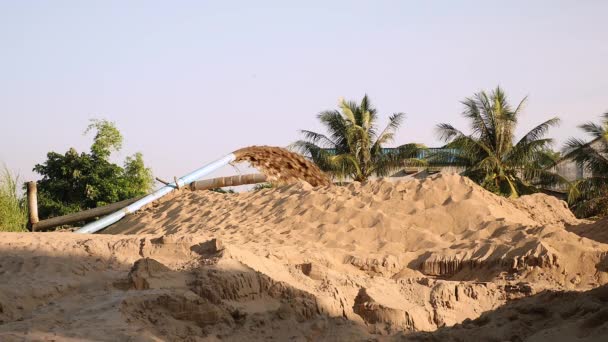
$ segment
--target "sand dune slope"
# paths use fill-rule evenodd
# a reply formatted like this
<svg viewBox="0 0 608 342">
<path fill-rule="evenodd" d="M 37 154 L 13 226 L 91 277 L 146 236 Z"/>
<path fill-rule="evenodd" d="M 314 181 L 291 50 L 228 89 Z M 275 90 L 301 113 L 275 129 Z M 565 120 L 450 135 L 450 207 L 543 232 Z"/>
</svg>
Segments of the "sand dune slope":
<svg viewBox="0 0 608 342">
<path fill-rule="evenodd" d="M 581 239 L 565 230 L 565 226 L 579 223 L 563 202 L 549 196 L 538 194 L 513 200 L 503 198 L 487 192 L 468 179 L 457 175 L 439 175 L 425 180 L 403 182 L 375 181 L 364 184 L 355 183 L 344 187 L 327 187 L 313 188 L 305 183 L 255 192 L 223 195 L 212 192 L 187 192 L 131 217 L 107 230 L 110 234 L 207 234 L 230 244 L 246 247 L 260 255 L 274 255 L 289 263 L 300 263 L 312 260 L 342 269 L 346 263 L 370 274 L 379 274 L 386 277 L 398 277 L 400 272 L 420 271 L 424 274 L 464 280 L 493 280 L 499 272 L 524 271 L 530 266 L 546 266 L 559 271 L 562 285 L 568 287 L 570 283 L 565 276 L 581 273 L 594 274 L 590 260 L 598 261 L 606 247 L 594 241 Z M 585 277 L 584 282 L 594 284 L 597 280 Z M 577 272 L 583 268 L 590 272 Z"/>
</svg>

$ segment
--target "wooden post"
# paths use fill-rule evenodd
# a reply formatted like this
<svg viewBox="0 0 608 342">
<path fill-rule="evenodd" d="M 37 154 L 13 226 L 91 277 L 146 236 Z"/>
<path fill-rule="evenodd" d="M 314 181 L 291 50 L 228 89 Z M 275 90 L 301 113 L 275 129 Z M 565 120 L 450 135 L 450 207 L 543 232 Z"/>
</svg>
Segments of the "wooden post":
<svg viewBox="0 0 608 342">
<path fill-rule="evenodd" d="M 35 231 L 34 225 L 39 222 L 38 212 L 37 199 L 37 185 L 35 181 L 27 182 L 27 198 L 29 217 L 29 225 L 32 231 Z"/>
</svg>

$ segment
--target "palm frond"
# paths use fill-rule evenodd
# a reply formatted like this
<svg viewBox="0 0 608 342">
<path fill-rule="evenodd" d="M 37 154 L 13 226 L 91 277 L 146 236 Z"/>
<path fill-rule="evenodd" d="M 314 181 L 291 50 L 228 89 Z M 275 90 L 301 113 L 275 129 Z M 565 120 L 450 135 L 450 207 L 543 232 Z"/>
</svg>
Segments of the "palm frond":
<svg viewBox="0 0 608 342">
<path fill-rule="evenodd" d="M 457 137 L 461 137 L 466 136 L 465 134 L 451 125 L 449 124 L 441 123 L 436 126 L 436 132 L 440 139 L 446 142 L 449 142 L 453 140 Z"/>
<path fill-rule="evenodd" d="M 489 113 L 491 112 L 491 108 L 489 108 L 486 94 L 482 92 L 483 93 L 475 94 L 475 98 L 468 98 L 462 102 L 465 107 L 463 114 L 464 117 L 470 120 L 470 125 L 474 135 L 477 135 L 481 137 L 488 137 L 492 136 L 491 127 L 488 127 L 492 124 L 487 120 L 492 117 Z"/>
<path fill-rule="evenodd" d="M 300 133 L 304 135 L 305 139 L 315 144 L 322 144 L 324 148 L 336 148 L 337 144 L 330 139 L 326 136 L 322 134 L 306 130 L 300 130 Z"/>
<path fill-rule="evenodd" d="M 342 100 L 340 104 L 340 107 L 344 116 L 349 122 L 349 123 L 353 125 L 357 124 L 358 119 L 357 121 L 356 112 L 357 104 L 353 102 L 347 102 L 343 100 Z"/>
<path fill-rule="evenodd" d="M 577 181 L 571 188 L 568 194 L 568 201 L 576 215 L 579 217 L 589 217 L 608 214 L 608 178 L 601 176 L 599 177 L 594 176 Z"/>
<path fill-rule="evenodd" d="M 581 139 L 571 138 L 566 142 L 564 150 L 564 158 L 573 160 L 582 167 L 587 168 L 594 174 L 600 175 L 604 175 L 608 174 L 608 156 Z"/>
<path fill-rule="evenodd" d="M 525 96 L 520 102 L 513 113 L 514 113 L 515 117 L 523 110 L 526 104 L 527 104 L 528 96 Z"/>
<path fill-rule="evenodd" d="M 372 150 L 376 149 L 383 144 L 391 142 L 394 136 L 394 132 L 398 129 L 402 122 L 405 118 L 405 113 L 395 113 L 389 117 L 389 121 L 387 125 L 376 139 L 377 140 L 373 143 Z"/>
<path fill-rule="evenodd" d="M 554 117 L 540 124 L 531 130 L 522 137 L 516 145 L 525 144 L 534 141 L 543 137 L 548 131 L 552 127 L 559 125 L 561 119 Z"/>
<path fill-rule="evenodd" d="M 554 143 L 552 139 L 547 138 L 545 139 L 539 139 L 528 141 L 521 141 L 509 151 L 509 153 L 505 156 L 504 161 L 509 163 L 515 167 L 519 167 L 524 168 L 542 158 L 545 162 L 548 156 L 543 153 Z"/>
<path fill-rule="evenodd" d="M 332 141 L 338 146 L 343 149 L 346 145 L 345 135 L 347 134 L 348 127 L 347 123 L 342 116 L 339 111 L 324 111 L 319 114 L 318 117 L 321 122 L 327 129 Z"/>
</svg>

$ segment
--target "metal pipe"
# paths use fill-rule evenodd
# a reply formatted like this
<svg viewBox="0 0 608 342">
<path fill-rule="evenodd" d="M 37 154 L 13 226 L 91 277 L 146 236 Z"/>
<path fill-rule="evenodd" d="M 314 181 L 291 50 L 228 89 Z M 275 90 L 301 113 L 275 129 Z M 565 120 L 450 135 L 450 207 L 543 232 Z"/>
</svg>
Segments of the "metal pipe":
<svg viewBox="0 0 608 342">
<path fill-rule="evenodd" d="M 191 190 L 204 190 L 216 188 L 220 188 L 230 186 L 236 186 L 262 183 L 267 181 L 267 176 L 263 174 L 247 174 L 245 175 L 240 175 L 200 180 L 194 182 L 190 184 Z"/>
<path fill-rule="evenodd" d="M 135 202 L 122 209 L 104 217 L 96 221 L 90 223 L 77 230 L 76 233 L 95 233 L 118 221 L 125 216 L 136 211 L 145 205 L 158 199 L 168 194 L 178 187 L 182 187 L 189 184 L 214 171 L 228 164 L 236 159 L 235 154 L 231 153 L 190 173 L 163 187 Z"/>
<path fill-rule="evenodd" d="M 110 214 L 131 204 L 144 197 L 143 195 L 138 197 L 129 199 L 107 205 L 62 216 L 54 217 L 44 220 L 32 225 L 33 231 L 44 231 L 55 227 L 92 219 Z"/>
</svg>

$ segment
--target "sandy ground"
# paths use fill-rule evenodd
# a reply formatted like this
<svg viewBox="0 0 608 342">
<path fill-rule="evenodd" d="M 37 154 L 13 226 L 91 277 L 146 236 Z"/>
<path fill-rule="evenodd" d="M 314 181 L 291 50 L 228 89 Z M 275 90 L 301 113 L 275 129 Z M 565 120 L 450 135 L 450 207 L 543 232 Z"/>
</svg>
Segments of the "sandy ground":
<svg viewBox="0 0 608 342">
<path fill-rule="evenodd" d="M 224 340 L 367 341 L 371 340 L 422 341 L 608 341 L 608 220 L 594 223 L 577 221 L 561 200 L 539 194 L 513 200 L 497 197 L 458 175 L 439 175 L 423 180 L 396 182 L 382 180 L 345 186 L 312 186 L 304 182 L 256 192 L 232 194 L 184 190 L 129 217 L 98 235 L 81 235 L 70 233 L 0 234 L 0 341 L 83 341 L 207 341 Z"/>
</svg>

